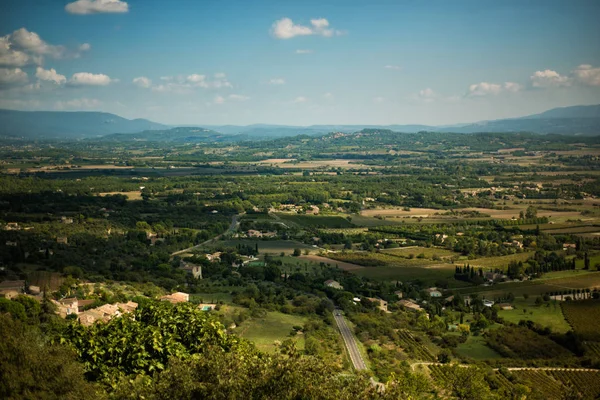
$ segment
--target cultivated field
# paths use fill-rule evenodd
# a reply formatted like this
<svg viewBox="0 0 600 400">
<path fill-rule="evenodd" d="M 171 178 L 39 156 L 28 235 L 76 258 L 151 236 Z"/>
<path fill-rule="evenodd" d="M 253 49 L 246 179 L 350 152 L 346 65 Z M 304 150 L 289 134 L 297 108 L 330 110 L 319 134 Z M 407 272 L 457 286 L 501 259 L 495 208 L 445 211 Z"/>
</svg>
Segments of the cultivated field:
<svg viewBox="0 0 600 400">
<path fill-rule="evenodd" d="M 595 341 L 600 341 L 600 300 L 594 299 L 596 300 L 588 300 L 564 302 L 562 305 L 563 311 L 568 322 L 573 327 L 574 331 L 581 335 L 585 339 Z"/>
</svg>

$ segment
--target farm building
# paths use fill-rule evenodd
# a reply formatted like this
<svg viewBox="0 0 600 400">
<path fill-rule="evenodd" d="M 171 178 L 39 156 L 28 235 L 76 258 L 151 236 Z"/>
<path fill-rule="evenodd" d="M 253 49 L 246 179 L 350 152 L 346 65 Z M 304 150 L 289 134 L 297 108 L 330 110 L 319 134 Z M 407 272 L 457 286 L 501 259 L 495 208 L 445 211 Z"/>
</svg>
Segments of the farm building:
<svg viewBox="0 0 600 400">
<path fill-rule="evenodd" d="M 177 292 L 169 295 L 161 296 L 160 299 L 162 301 L 168 301 L 172 303 L 173 304 L 184 302 L 188 302 L 189 300 L 189 294 L 181 292 Z"/>
<path fill-rule="evenodd" d="M 57 314 L 61 317 L 65 319 L 67 315 L 74 314 L 79 314 L 78 303 L 78 298 L 65 298 L 57 301 L 53 300 L 52 299 L 52 303 L 56 305 L 57 309 Z"/>
<path fill-rule="evenodd" d="M 399 301 L 399 304 L 404 307 L 411 310 L 418 311 L 422 310 L 422 308 L 417 304 L 410 300 L 403 300 Z"/>
<path fill-rule="evenodd" d="M 366 298 L 370 301 L 377 304 L 379 309 L 385 312 L 388 312 L 388 302 L 384 300 L 377 298 Z"/>
<path fill-rule="evenodd" d="M 483 305 L 487 307 L 492 307 L 494 305 L 494 301 L 489 300 L 485 300 L 484 298 L 483 303 Z"/>
<path fill-rule="evenodd" d="M 334 280 L 328 280 L 324 282 L 325 285 L 332 288 L 342 290 L 343 288 L 343 286 L 338 282 Z"/>
<path fill-rule="evenodd" d="M 203 279 L 202 276 L 202 266 L 184 261 L 182 260 L 180 264 L 180 268 L 191 274 L 196 279 Z"/>
</svg>

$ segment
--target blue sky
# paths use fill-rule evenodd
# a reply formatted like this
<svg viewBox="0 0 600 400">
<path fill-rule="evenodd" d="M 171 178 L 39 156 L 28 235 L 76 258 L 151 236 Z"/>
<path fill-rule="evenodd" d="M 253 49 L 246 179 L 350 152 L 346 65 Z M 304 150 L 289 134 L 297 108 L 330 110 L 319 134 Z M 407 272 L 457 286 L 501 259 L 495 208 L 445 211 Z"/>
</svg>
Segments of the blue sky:
<svg viewBox="0 0 600 400">
<path fill-rule="evenodd" d="M 130 118 L 146 118 L 169 124 L 240 124 L 263 123 L 304 125 L 317 124 L 448 124 L 526 115 L 561 106 L 600 103 L 600 1 L 497 0 L 331 1 L 76 0 L 3 0 L 0 15 L 0 107 L 27 110 L 98 110 L 112 112 Z"/>
</svg>

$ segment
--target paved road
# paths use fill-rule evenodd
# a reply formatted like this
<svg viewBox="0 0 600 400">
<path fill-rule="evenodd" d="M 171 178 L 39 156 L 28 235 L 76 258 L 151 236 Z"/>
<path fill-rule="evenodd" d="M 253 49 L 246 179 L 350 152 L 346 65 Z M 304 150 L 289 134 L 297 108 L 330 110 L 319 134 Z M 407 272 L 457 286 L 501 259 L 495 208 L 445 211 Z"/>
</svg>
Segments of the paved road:
<svg viewBox="0 0 600 400">
<path fill-rule="evenodd" d="M 338 327 L 341 333 L 347 349 L 354 367 L 358 371 L 367 369 L 365 364 L 359 351 L 357 343 L 355 338 L 342 315 L 337 315 L 337 311 L 334 311 L 333 313 Z"/>
<path fill-rule="evenodd" d="M 171 257 L 181 254 L 189 252 L 195 249 L 200 248 L 207 245 L 212 242 L 218 240 L 226 234 L 229 233 L 233 233 L 237 228 L 239 224 L 238 219 L 242 214 L 232 216 L 232 221 L 226 232 L 223 233 L 213 238 L 194 246 L 181 250 L 175 252 L 171 254 Z"/>
</svg>

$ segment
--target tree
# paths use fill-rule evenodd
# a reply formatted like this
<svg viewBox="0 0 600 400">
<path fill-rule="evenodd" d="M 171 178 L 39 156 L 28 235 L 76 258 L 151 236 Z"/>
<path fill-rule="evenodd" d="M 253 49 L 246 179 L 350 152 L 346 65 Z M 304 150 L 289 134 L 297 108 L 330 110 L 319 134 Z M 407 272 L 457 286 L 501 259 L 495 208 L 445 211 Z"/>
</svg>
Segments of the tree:
<svg viewBox="0 0 600 400">
<path fill-rule="evenodd" d="M 537 208 L 536 208 L 532 206 L 528 206 L 527 210 L 526 208 L 525 217 L 527 219 L 533 219 L 537 217 Z"/>
<path fill-rule="evenodd" d="M 0 374 L 0 398 L 13 399 L 97 399 L 106 397 L 100 394 L 101 388 L 86 381 L 84 377 L 84 365 L 76 362 L 74 351 L 64 346 L 49 344 L 41 338 L 42 334 L 34 327 L 28 326 L 5 315 L 0 315 Z"/>
<path fill-rule="evenodd" d="M 441 384 L 446 387 L 452 395 L 458 399 L 465 400 L 482 400 L 491 398 L 491 394 L 489 386 L 485 383 L 485 374 L 479 367 L 461 367 L 457 365 L 444 367 L 446 373 Z"/>
<path fill-rule="evenodd" d="M 295 257 L 299 257 L 302 253 L 300 248 L 295 248 L 293 252 L 293 256 Z"/>
</svg>

